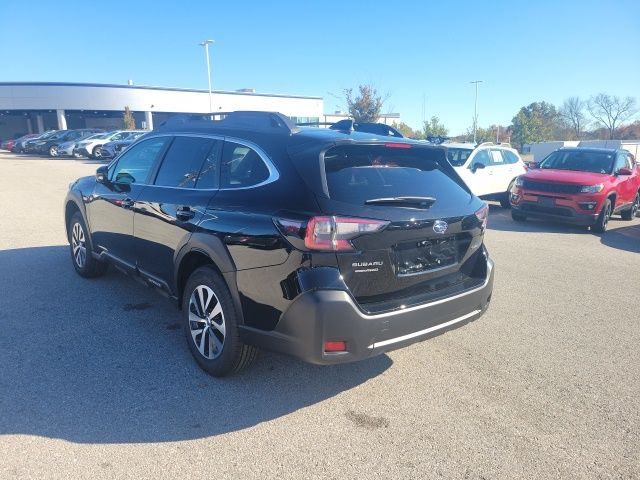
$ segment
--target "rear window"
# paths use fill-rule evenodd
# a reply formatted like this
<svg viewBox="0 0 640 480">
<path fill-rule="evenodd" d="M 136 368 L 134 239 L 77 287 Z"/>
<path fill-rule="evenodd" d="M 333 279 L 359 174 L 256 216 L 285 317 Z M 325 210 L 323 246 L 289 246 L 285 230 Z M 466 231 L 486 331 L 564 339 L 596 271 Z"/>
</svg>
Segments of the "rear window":
<svg viewBox="0 0 640 480">
<path fill-rule="evenodd" d="M 451 168 L 440 165 L 439 156 L 445 161 L 440 151 L 421 148 L 390 148 L 382 146 L 356 145 L 334 147 L 327 151 L 324 157 L 324 163 L 328 194 L 331 199 L 349 203 L 364 204 L 367 200 L 396 197 L 431 197 L 442 198 L 453 190 L 465 190 L 451 175 L 447 170 Z"/>
<path fill-rule="evenodd" d="M 447 157 L 449 162 L 454 166 L 463 166 L 466 162 L 473 151 L 472 149 L 462 148 L 447 148 Z"/>
</svg>

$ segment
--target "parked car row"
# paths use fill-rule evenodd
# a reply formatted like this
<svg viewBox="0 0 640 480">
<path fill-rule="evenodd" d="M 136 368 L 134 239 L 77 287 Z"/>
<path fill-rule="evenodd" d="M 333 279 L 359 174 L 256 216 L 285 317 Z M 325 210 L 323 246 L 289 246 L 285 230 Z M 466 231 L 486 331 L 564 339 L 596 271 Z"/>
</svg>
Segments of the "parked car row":
<svg viewBox="0 0 640 480">
<path fill-rule="evenodd" d="M 93 159 L 112 158 L 123 150 L 135 140 L 147 132 L 143 130 L 118 130 L 106 132 L 101 129 L 73 129 L 69 130 L 54 130 L 39 134 L 28 134 L 16 139 L 6 140 L 1 144 L 0 148 L 16 153 L 25 153 L 55 157 L 63 156 L 88 157 Z"/>
</svg>

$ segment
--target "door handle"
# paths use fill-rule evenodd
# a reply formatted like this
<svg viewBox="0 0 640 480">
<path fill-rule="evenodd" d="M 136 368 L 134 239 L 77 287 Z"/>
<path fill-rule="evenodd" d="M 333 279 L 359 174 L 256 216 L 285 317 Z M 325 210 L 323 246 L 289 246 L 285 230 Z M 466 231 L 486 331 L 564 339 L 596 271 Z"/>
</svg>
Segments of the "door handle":
<svg viewBox="0 0 640 480">
<path fill-rule="evenodd" d="M 184 221 L 191 219 L 195 216 L 195 212 L 190 209 L 190 207 L 186 206 L 181 206 L 176 208 L 176 215 L 177 219 Z"/>
<path fill-rule="evenodd" d="M 129 209 L 133 207 L 134 206 L 134 202 L 132 199 L 128 198 L 126 198 L 126 199 L 122 201 L 121 206 L 126 209 Z"/>
</svg>

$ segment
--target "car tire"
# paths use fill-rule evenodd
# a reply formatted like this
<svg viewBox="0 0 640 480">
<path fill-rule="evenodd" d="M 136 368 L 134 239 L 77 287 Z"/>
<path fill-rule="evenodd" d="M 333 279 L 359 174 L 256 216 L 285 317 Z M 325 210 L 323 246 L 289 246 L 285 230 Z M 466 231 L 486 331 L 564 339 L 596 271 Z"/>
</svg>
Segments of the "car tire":
<svg viewBox="0 0 640 480">
<path fill-rule="evenodd" d="M 592 227 L 593 231 L 598 233 L 602 233 L 606 232 L 607 226 L 611 216 L 612 212 L 612 207 L 611 202 L 608 198 L 604 203 L 599 216 L 598 217 L 596 224 Z"/>
<path fill-rule="evenodd" d="M 510 209 L 511 207 L 510 198 L 510 194 L 511 190 L 514 186 L 515 180 L 512 180 L 508 187 L 507 191 L 502 195 L 499 201 L 502 208 L 505 209 Z"/>
<path fill-rule="evenodd" d="M 512 209 L 511 214 L 513 220 L 518 222 L 522 222 L 526 221 L 527 217 L 524 215 L 513 210 Z"/>
<path fill-rule="evenodd" d="M 99 145 L 95 147 L 94 147 L 91 154 L 91 158 L 94 159 L 98 160 L 101 159 L 101 155 L 100 150 L 101 152 L 101 146 Z"/>
<path fill-rule="evenodd" d="M 249 365 L 257 355 L 256 347 L 244 344 L 240 338 L 238 329 L 239 317 L 230 293 L 223 278 L 210 266 L 199 267 L 192 273 L 186 283 L 182 303 L 183 328 L 189 350 L 200 367 L 212 376 L 221 377 L 238 372 Z"/>
<path fill-rule="evenodd" d="M 629 221 L 634 219 L 637 214 L 640 207 L 640 193 L 638 193 L 635 198 L 634 202 L 630 208 L 623 212 L 621 212 L 621 216 L 623 220 L 625 220 Z"/>
<path fill-rule="evenodd" d="M 50 157 L 57 157 L 58 155 L 58 147 L 55 145 L 51 145 L 48 151 Z"/>
<path fill-rule="evenodd" d="M 92 253 L 93 251 L 90 235 L 83 218 L 80 212 L 76 212 L 72 217 L 68 226 L 70 250 L 72 261 L 74 268 L 79 275 L 86 278 L 92 278 L 100 276 L 104 274 L 108 268 L 108 264 L 100 261 L 93 257 Z"/>
</svg>

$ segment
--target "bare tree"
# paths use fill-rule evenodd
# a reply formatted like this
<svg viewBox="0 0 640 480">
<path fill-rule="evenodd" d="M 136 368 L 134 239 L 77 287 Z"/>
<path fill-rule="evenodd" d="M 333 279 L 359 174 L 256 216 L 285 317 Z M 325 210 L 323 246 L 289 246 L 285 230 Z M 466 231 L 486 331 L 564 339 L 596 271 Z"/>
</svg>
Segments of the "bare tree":
<svg viewBox="0 0 640 480">
<path fill-rule="evenodd" d="M 575 95 L 565 100 L 559 111 L 559 114 L 563 122 L 573 133 L 578 141 L 581 139 L 584 131 L 589 123 L 589 121 L 585 113 L 586 102 Z"/>
<path fill-rule="evenodd" d="M 636 100 L 632 97 L 627 97 L 623 98 L 615 96 L 611 96 L 603 93 L 591 97 L 587 105 L 588 111 L 597 123 L 608 129 L 609 133 L 609 138 L 613 139 L 617 128 L 620 124 L 629 119 L 637 112 L 637 107 Z"/>
</svg>

